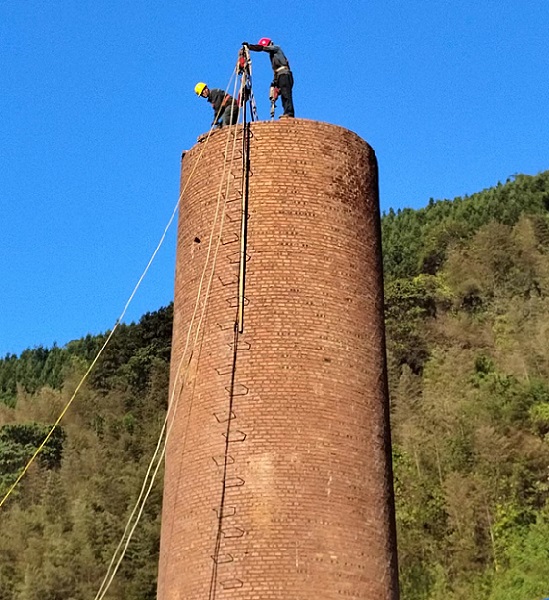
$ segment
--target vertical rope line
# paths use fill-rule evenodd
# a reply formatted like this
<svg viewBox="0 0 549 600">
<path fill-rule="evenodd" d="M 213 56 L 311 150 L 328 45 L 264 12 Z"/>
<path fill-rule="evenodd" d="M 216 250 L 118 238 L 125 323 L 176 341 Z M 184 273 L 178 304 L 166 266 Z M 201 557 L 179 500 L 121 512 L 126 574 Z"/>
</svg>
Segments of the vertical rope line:
<svg viewBox="0 0 549 600">
<path fill-rule="evenodd" d="M 181 369 L 189 343 L 193 324 L 197 311 L 202 289 L 204 277 L 207 269 L 220 207 L 221 191 L 227 163 L 225 156 L 221 181 L 219 189 L 215 215 L 210 236 L 207 254 L 199 285 L 199 288 L 190 324 L 188 329 L 185 346 L 181 356 L 175 376 L 175 380 L 164 421 L 155 451 L 151 460 L 137 501 L 128 520 L 122 537 L 113 555 L 106 574 L 96 595 L 95 600 L 101 600 L 110 586 L 122 560 L 142 513 L 165 453 L 167 441 L 175 420 L 175 415 L 180 394 L 173 403 L 175 393 L 180 376 Z M 185 385 L 191 362 L 195 345 L 198 337 L 215 269 L 215 265 L 222 232 L 224 216 L 223 212 L 215 253 L 203 307 L 194 342 L 183 374 L 180 395 Z M 185 191 L 205 149 L 204 145 L 184 187 L 179 197 L 178 206 Z M 163 439 L 164 443 L 150 482 L 147 489 L 147 482 Z M 124 540 L 128 531 L 133 518 L 141 503 L 135 523 L 132 528 L 125 545 Z M 117 562 L 113 574 L 109 574 L 123 543 L 123 551 Z M 172 421 L 164 437 L 172 406 L 173 406 Z M 225 155 L 229 144 L 231 131 L 229 129 L 225 150 Z M 209 131 L 206 141 L 207 143 L 213 128 Z M 231 76 L 229 84 L 235 74 L 236 69 Z"/>
<path fill-rule="evenodd" d="M 215 600 L 217 589 L 218 565 L 221 543 L 224 514 L 226 498 L 229 449 L 234 400 L 234 392 L 238 352 L 239 324 L 241 321 L 241 299 L 239 298 L 233 328 L 233 348 L 230 385 L 229 390 L 228 416 L 225 434 L 224 455 L 221 493 L 217 515 L 218 520 L 213 554 L 212 557 L 212 569 L 209 589 L 208 600 Z M 246 106 L 247 102 L 244 95 L 246 82 L 244 73 L 241 79 L 241 96 L 244 100 L 243 111 L 243 151 L 246 147 L 246 131 L 249 126 L 246 122 Z M 244 209 L 244 195 L 241 219 L 246 219 L 247 215 Z M 246 152 L 243 152 L 243 163 L 248 164 Z M 239 273 L 239 291 L 240 289 L 240 279 L 242 270 L 240 266 Z M 246 233 L 241 226 L 241 236 Z M 241 244 L 246 242 L 241 239 Z M 241 182 L 245 187 L 245 181 Z"/>
</svg>

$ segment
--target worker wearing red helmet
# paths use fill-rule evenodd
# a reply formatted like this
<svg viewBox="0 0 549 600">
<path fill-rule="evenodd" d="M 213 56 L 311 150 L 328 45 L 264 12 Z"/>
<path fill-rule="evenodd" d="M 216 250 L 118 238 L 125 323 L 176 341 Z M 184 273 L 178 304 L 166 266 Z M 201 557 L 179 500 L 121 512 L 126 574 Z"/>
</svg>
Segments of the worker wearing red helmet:
<svg viewBox="0 0 549 600">
<path fill-rule="evenodd" d="M 274 74 L 274 78 L 273 85 L 279 89 L 284 112 L 282 116 L 289 117 L 294 117 L 294 109 L 292 93 L 293 83 L 293 75 L 288 61 L 280 46 L 275 45 L 270 38 L 261 38 L 257 44 L 249 44 L 243 41 L 243 44 L 253 51 L 265 51 L 269 54 Z"/>
</svg>

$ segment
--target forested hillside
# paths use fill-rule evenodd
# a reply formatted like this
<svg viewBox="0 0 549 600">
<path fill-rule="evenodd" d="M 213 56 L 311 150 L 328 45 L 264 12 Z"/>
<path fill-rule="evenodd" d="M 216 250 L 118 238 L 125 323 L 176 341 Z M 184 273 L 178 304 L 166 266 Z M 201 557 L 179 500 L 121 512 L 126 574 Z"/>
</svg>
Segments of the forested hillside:
<svg viewBox="0 0 549 600">
<path fill-rule="evenodd" d="M 402 600 L 538 600 L 549 595 L 549 237 L 549 171 L 534 177 L 523 175 L 467 198 L 431 202 L 423 210 L 390 211 L 382 220 L 385 269 L 386 316 Z M 120 327 L 95 370 L 48 445 L 1 512 L 0 563 L 0 600 L 93 600 L 135 502 L 162 425 L 166 407 L 172 312 L 171 307 L 144 316 L 139 323 Z M 60 348 L 37 348 L 0 360 L 0 493 L 4 494 L 63 407 L 105 338 L 88 336 Z M 106 597 L 112 600 L 154 600 L 158 552 L 161 486 L 158 481 L 121 569 Z"/>
</svg>

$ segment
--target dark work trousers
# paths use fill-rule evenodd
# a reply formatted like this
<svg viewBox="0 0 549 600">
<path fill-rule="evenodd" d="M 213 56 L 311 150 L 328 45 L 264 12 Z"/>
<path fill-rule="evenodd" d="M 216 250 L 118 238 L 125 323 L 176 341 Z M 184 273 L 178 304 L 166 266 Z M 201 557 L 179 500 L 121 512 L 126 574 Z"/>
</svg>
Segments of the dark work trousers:
<svg viewBox="0 0 549 600">
<path fill-rule="evenodd" d="M 239 114 L 237 103 L 233 101 L 233 102 L 227 105 L 224 111 L 222 118 L 222 126 L 233 125 L 237 123 Z"/>
<path fill-rule="evenodd" d="M 276 75 L 276 84 L 280 91 L 280 95 L 282 100 L 283 114 L 287 116 L 294 117 L 294 109 L 292 93 L 293 83 L 293 76 L 291 71 L 284 71 Z"/>
</svg>

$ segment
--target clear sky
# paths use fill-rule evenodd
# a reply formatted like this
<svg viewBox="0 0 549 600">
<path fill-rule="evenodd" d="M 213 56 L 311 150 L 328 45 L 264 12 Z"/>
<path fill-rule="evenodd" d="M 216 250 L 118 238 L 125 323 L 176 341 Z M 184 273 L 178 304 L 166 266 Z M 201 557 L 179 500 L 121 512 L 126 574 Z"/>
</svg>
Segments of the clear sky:
<svg viewBox="0 0 549 600">
<path fill-rule="evenodd" d="M 331 122 L 355 131 L 373 146 L 379 159 L 382 209 L 424 206 L 428 201 L 474 193 L 518 173 L 535 174 L 549 168 L 549 103 L 548 62 L 549 0 L 315 0 L 234 2 L 155 0 L 1 0 L 0 11 L 0 356 L 39 345 L 50 346 L 111 329 L 148 261 L 178 200 L 180 152 L 191 147 L 212 121 L 211 107 L 192 92 L 199 79 L 215 87 L 227 86 L 241 42 L 268 36 L 281 45 L 290 60 L 295 79 L 294 97 L 297 116 Z M 174 226 L 126 316 L 129 322 L 172 301 L 176 230 Z M 269 118 L 268 88 L 271 74 L 267 55 L 257 54 L 254 58 L 254 87 L 261 119 Z"/>
</svg>

